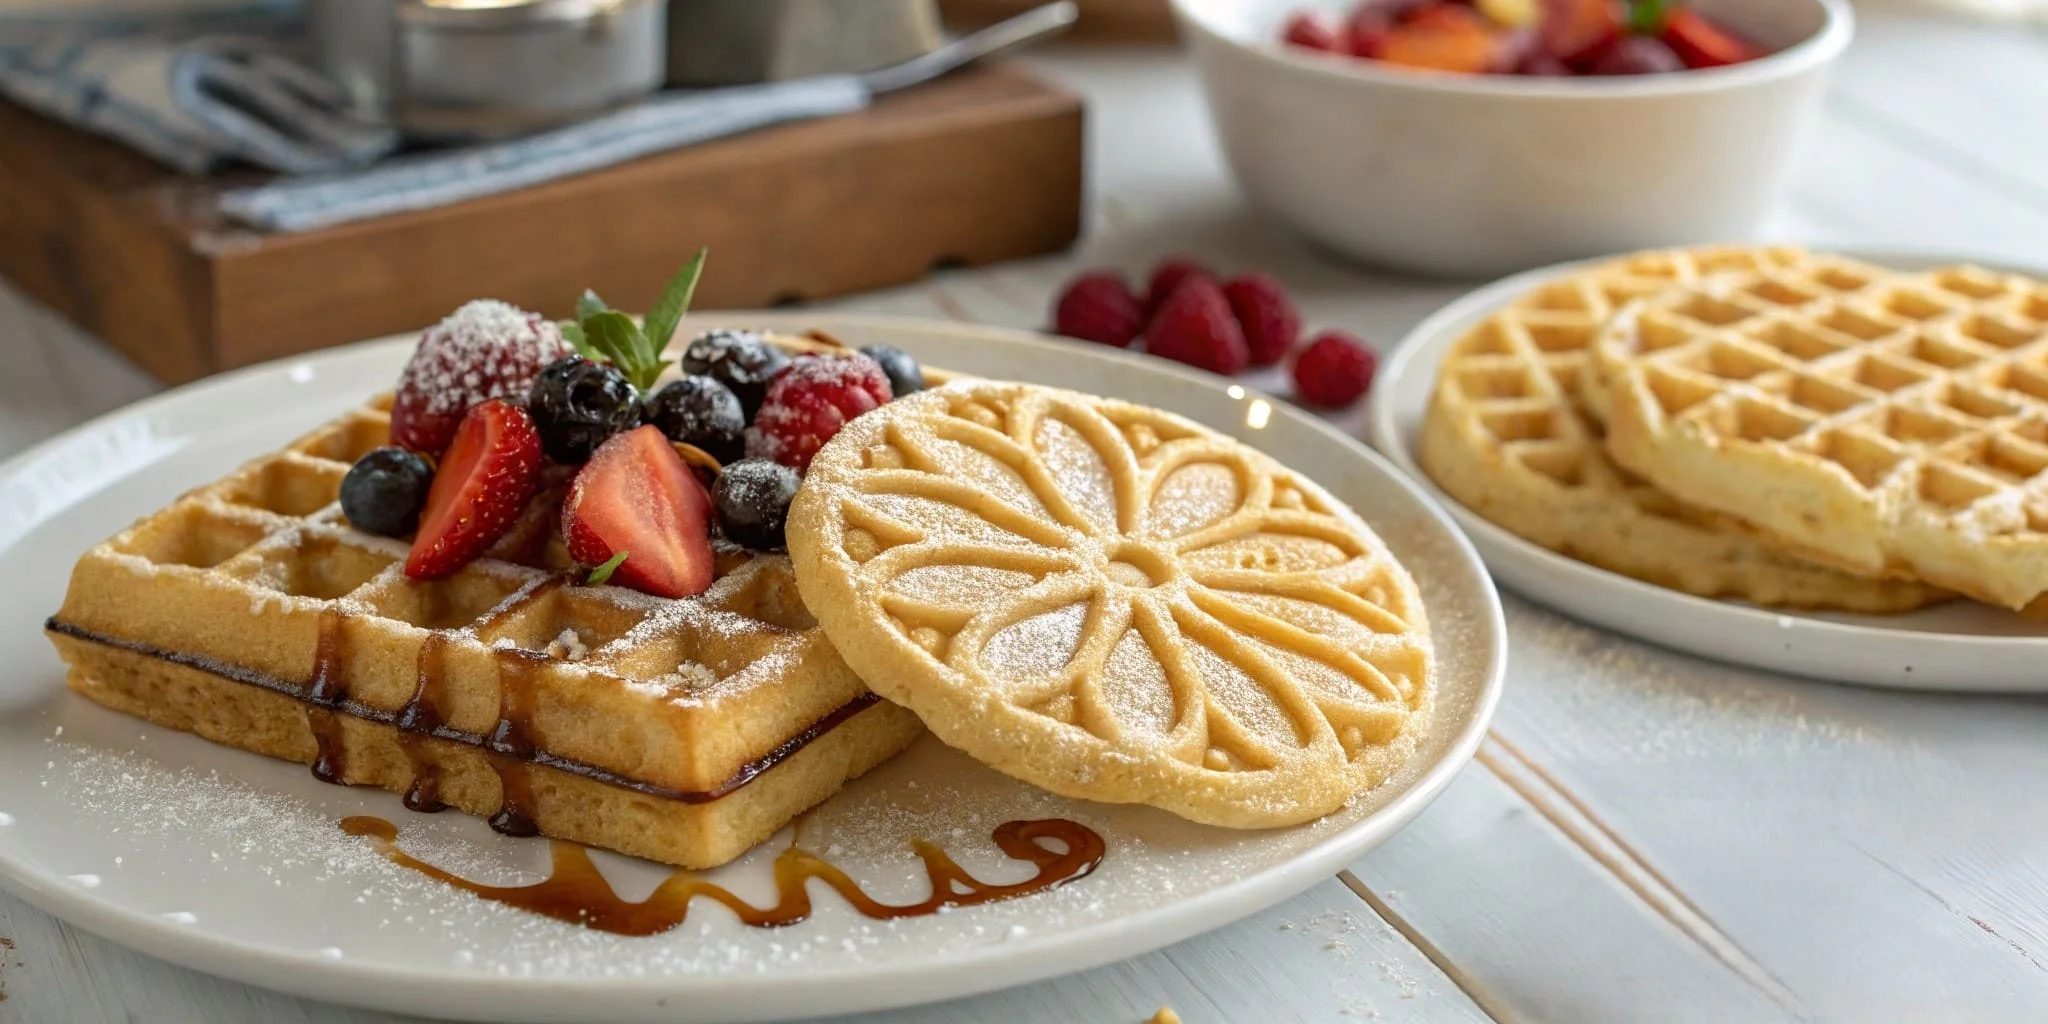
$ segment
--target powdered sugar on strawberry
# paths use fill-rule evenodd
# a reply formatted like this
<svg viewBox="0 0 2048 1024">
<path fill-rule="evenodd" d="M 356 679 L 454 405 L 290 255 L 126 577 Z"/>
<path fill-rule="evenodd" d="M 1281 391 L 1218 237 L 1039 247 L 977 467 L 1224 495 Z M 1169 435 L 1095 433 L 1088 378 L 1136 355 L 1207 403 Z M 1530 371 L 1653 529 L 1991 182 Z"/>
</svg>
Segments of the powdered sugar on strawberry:
<svg viewBox="0 0 2048 1024">
<path fill-rule="evenodd" d="M 394 443 L 412 450 L 438 455 L 448 446 L 463 415 L 473 406 L 497 397 L 522 401 L 543 367 L 572 352 L 555 324 L 542 316 L 493 299 L 469 302 L 422 335 L 420 344 L 401 375 L 392 411 Z"/>
</svg>

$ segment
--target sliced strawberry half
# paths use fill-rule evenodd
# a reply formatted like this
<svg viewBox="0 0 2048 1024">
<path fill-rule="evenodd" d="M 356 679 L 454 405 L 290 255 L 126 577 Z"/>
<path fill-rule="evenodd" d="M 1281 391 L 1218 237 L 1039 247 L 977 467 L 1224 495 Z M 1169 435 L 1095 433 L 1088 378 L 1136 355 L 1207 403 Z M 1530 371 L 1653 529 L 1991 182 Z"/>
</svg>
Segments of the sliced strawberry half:
<svg viewBox="0 0 2048 1024">
<path fill-rule="evenodd" d="M 432 580 L 449 576 L 482 554 L 513 526 L 536 491 L 543 459 L 540 435 L 525 409 L 502 399 L 478 403 L 463 417 L 437 471 L 405 569 L 409 577 Z"/>
<path fill-rule="evenodd" d="M 710 541 L 712 514 L 709 496 L 664 434 L 651 424 L 612 437 L 599 447 L 572 483 L 563 511 L 563 531 L 571 557 L 585 566 L 602 566 L 623 554 L 625 559 L 613 572 L 609 581 L 658 596 L 680 599 L 704 592 L 714 580 L 714 560 Z"/>
<path fill-rule="evenodd" d="M 1626 28 L 1626 7 L 1620 0 L 1541 0 L 1540 33 L 1544 46 L 1551 55 L 1567 63 L 1590 61 L 1623 35 Z"/>
<path fill-rule="evenodd" d="M 1681 8 L 1669 13 L 1659 36 L 1680 58 L 1688 69 L 1700 69 L 1728 66 L 1754 60 L 1765 54 L 1760 47 L 1721 27 L 1702 15 L 1689 9 Z"/>
</svg>

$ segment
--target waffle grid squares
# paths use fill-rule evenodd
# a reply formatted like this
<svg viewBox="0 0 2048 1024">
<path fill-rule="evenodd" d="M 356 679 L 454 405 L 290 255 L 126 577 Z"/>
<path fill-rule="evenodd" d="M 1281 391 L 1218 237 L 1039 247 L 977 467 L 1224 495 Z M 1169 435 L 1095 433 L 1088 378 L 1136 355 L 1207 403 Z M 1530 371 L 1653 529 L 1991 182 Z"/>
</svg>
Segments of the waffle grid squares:
<svg viewBox="0 0 2048 1024">
<path fill-rule="evenodd" d="M 1675 415 L 1735 387 L 1744 389 L 1804 362 L 1828 357 L 1856 343 L 1855 335 L 1834 329 L 1794 330 L 1775 314 L 1779 307 L 1860 292 L 1882 276 L 1876 269 L 1818 259 L 1797 250 L 1729 248 L 1654 252 L 1627 257 L 1544 284 L 1476 326 L 1446 353 L 1420 445 L 1424 468 L 1448 493 L 1487 518 L 1545 546 L 1609 569 L 1707 596 L 1736 596 L 1773 604 L 1889 610 L 1918 606 L 1935 596 L 1931 588 L 1861 580 L 1780 554 L 1713 514 L 1668 497 L 1613 462 L 1606 453 L 1606 385 L 1593 360 L 1602 325 L 1633 301 L 1730 274 L 1799 267 L 1810 273 L 1748 277 L 1753 293 L 1730 290 L 1699 292 L 1655 317 L 1642 317 L 1635 340 L 1644 354 L 1688 346 L 1703 330 L 1739 331 L 1748 340 L 1708 349 L 1688 349 L 1687 365 L 1653 377 L 1657 399 Z M 1789 386 L 1782 401 L 1765 397 L 1725 413 L 1753 435 L 1790 435 L 1860 397 L 1828 380 Z M 1865 333 L 1872 318 L 1860 317 L 1844 325 Z"/>
<path fill-rule="evenodd" d="M 1598 371 L 1611 389 L 1631 393 L 1638 406 L 1617 430 L 1616 456 L 1663 486 L 1750 521 L 1796 545 L 1828 551 L 1823 536 L 1839 517 L 1816 499 L 1801 512 L 1804 528 L 1780 526 L 1759 492 L 1743 493 L 1732 476 L 1713 486 L 1680 483 L 1663 439 L 1686 446 L 1703 463 L 1726 467 L 1747 452 L 1762 460 L 1777 451 L 1796 465 L 1802 457 L 1842 471 L 1829 482 L 1779 485 L 1844 490 L 1833 502 L 1884 508 L 1875 518 L 1922 517 L 1992 536 L 2040 533 L 2033 508 L 2048 487 L 2048 448 L 2037 440 L 2048 415 L 2048 298 L 2035 282 L 1972 268 L 1954 268 L 1918 275 L 1868 274 L 1859 288 L 1815 287 L 1818 276 L 1777 268 L 1646 299 L 1616 319 L 1600 345 Z M 1842 548 L 1833 560 L 1862 572 L 1910 571 L 1893 557 Z M 1950 563 L 1936 570 L 1939 581 L 1988 598 L 1997 592 Z M 2024 602 L 2014 589 L 2000 603 Z M 1738 306 L 1746 316 L 1723 315 Z"/>
<path fill-rule="evenodd" d="M 219 742 L 303 762 L 332 760 L 340 780 L 405 791 L 432 776 L 451 805 L 483 815 L 515 799 L 514 781 L 536 805 L 526 809 L 546 833 L 698 868 L 728 860 L 922 734 L 913 715 L 875 700 L 817 630 L 796 591 L 786 557 L 723 551 L 718 582 L 696 600 L 666 601 L 618 587 L 577 587 L 566 579 L 556 514 L 568 471 L 549 481 L 509 535 L 487 555 L 442 581 L 417 581 L 403 575 L 406 543 L 352 530 L 335 503 L 351 461 L 388 442 L 388 394 L 182 497 L 82 557 L 50 633 L 73 668 L 72 685 L 97 701 Z M 805 741 L 794 740 L 821 723 L 844 721 Z"/>
</svg>

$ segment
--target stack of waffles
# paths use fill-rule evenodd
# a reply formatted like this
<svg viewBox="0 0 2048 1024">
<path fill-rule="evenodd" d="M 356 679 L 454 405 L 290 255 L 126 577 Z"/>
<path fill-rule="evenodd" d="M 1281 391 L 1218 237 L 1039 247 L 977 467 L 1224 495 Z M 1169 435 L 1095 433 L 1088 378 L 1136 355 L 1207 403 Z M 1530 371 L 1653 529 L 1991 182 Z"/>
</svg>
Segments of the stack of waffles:
<svg viewBox="0 0 2048 1024">
<path fill-rule="evenodd" d="M 727 862 L 923 735 L 915 716 L 874 696 L 823 637 L 797 591 L 787 556 L 720 550 L 718 581 L 700 597 L 669 601 L 615 586 L 573 586 L 557 525 L 561 486 L 547 487 L 490 553 L 443 580 L 414 580 L 402 573 L 408 545 L 353 529 L 336 505 L 342 478 L 357 457 L 389 442 L 388 395 L 180 499 L 84 555 L 48 631 L 69 666 L 72 688 L 101 704 L 230 746 L 310 764 L 321 778 L 402 792 L 417 810 L 448 806 L 489 818 L 500 832 L 556 836 L 696 869 Z"/>
<path fill-rule="evenodd" d="M 2048 577 L 2048 283 L 1967 266 L 1907 273 L 1801 250 L 1728 248 L 1637 254 L 1552 281 L 1498 311 L 1452 346 L 1441 367 L 1422 439 L 1423 465 L 1440 486 L 1479 514 L 1532 541 L 1607 569 L 1691 593 L 1783 606 L 1873 612 L 1907 610 L 1958 594 L 2011 609 L 2039 606 Z"/>
</svg>

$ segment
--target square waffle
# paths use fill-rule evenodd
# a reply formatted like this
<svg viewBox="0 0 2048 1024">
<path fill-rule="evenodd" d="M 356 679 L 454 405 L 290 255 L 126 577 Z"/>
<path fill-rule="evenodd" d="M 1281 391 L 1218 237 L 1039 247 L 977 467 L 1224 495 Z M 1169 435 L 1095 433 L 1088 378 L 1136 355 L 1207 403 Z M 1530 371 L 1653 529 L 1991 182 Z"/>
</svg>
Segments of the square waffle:
<svg viewBox="0 0 2048 1024">
<path fill-rule="evenodd" d="M 1996 604 L 2021 608 L 2048 591 L 2048 283 L 1963 266 L 1914 275 L 1822 268 L 1814 272 L 1738 275 L 1700 287 L 1674 289 L 1624 310 L 1607 324 L 1596 347 L 1596 370 L 1611 398 L 1609 448 L 1617 461 L 1678 498 L 1733 515 L 1799 552 L 1861 574 L 1915 577 Z"/>
<path fill-rule="evenodd" d="M 83 555 L 47 632 L 69 666 L 71 688 L 102 705 L 230 746 L 309 764 L 322 779 L 401 792 L 415 809 L 459 808 L 510 834 L 544 834 L 695 869 L 735 858 L 923 734 L 915 716 L 872 695 L 826 640 L 798 595 L 787 557 L 721 551 L 719 580 L 700 597 L 669 601 L 615 586 L 572 586 L 555 528 L 561 487 L 547 488 L 493 551 L 444 581 L 416 581 L 402 574 L 407 544 L 353 530 L 338 509 L 339 484 L 355 458 L 388 442 L 388 395 L 174 502 Z"/>
</svg>

